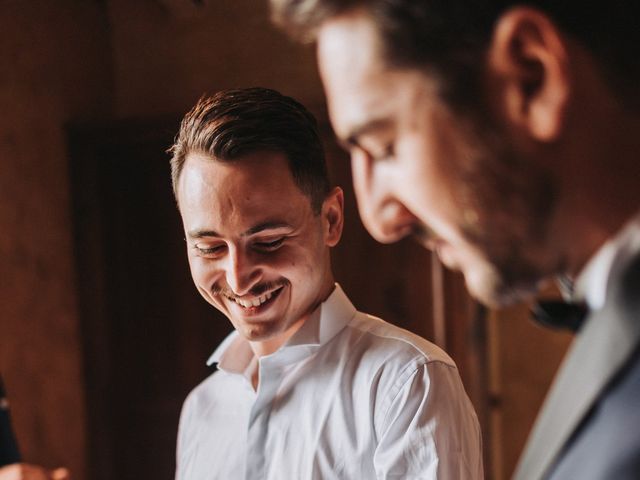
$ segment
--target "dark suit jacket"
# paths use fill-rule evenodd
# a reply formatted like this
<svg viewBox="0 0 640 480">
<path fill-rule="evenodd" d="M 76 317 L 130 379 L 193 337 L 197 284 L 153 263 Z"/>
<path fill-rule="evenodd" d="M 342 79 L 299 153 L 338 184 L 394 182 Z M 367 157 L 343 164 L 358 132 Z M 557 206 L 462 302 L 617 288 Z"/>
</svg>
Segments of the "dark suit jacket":
<svg viewBox="0 0 640 480">
<path fill-rule="evenodd" d="M 619 273 L 609 279 L 605 305 L 602 309 L 590 315 L 567 355 L 546 400 L 514 477 L 518 480 L 615 480 L 640 479 L 640 256 L 637 252 L 611 271 Z"/>
</svg>

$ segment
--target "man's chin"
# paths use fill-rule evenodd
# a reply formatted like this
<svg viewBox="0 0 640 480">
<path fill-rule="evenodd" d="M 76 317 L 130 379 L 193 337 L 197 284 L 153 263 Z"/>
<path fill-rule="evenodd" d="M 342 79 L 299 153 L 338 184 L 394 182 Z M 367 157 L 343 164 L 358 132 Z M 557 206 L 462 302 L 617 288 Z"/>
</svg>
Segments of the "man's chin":
<svg viewBox="0 0 640 480">
<path fill-rule="evenodd" d="M 272 322 L 265 322 L 255 323 L 244 325 L 241 329 L 241 335 L 247 340 L 253 342 L 265 341 L 277 336 L 280 332 L 276 325 Z"/>
<path fill-rule="evenodd" d="M 496 309 L 505 307 L 524 302 L 536 295 L 536 290 L 535 286 L 529 287 L 510 285 L 495 271 L 490 271 L 483 274 L 468 274 L 465 272 L 465 281 L 467 289 L 472 297 L 489 308 Z"/>
</svg>

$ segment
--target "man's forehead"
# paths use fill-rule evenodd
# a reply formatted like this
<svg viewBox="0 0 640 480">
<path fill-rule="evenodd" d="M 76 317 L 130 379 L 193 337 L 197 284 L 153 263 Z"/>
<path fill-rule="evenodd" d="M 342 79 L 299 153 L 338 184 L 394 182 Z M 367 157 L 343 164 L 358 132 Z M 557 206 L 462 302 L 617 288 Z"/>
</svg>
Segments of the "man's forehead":
<svg viewBox="0 0 640 480">
<path fill-rule="evenodd" d="M 294 225 L 310 206 L 310 201 L 294 183 L 287 166 L 278 162 L 272 163 L 268 170 L 259 169 L 254 171 L 247 163 L 240 162 L 222 163 L 203 156 L 189 159 L 183 171 L 179 190 L 180 208 L 185 223 L 189 231 L 198 232 L 224 232 L 231 226 L 236 233 L 245 232 L 249 234 L 276 225 Z"/>
<path fill-rule="evenodd" d="M 384 60 L 380 46 L 379 36 L 373 20 L 365 10 L 357 9 L 324 22 L 318 33 L 318 63 L 328 101 L 329 114 L 336 134 L 343 143 L 347 143 L 361 132 L 376 128 L 392 126 L 397 119 L 395 114 L 399 101 L 408 95 L 407 85 L 416 86 L 416 81 L 425 86 L 430 82 L 423 71 L 393 68 Z"/>
<path fill-rule="evenodd" d="M 258 151 L 249 153 L 241 157 L 230 160 L 220 160 L 209 154 L 196 152 L 189 153 L 186 158 L 181 175 L 180 182 L 189 184 L 191 188 L 198 184 L 205 188 L 209 188 L 214 191 L 220 190 L 227 191 L 237 188 L 241 191 L 233 193 L 242 196 L 242 192 L 260 190 L 268 192 L 271 186 L 275 193 L 281 192 L 294 182 L 286 157 L 283 153 L 268 151 Z"/>
<path fill-rule="evenodd" d="M 377 27 L 372 17 L 363 9 L 353 9 L 324 21 L 318 30 L 317 39 L 318 54 L 326 58 L 336 57 L 342 59 L 351 66 L 359 66 L 363 64 L 371 64 L 380 59 L 381 48 L 382 44 L 380 40 Z"/>
<path fill-rule="evenodd" d="M 328 93 L 352 93 L 357 92 L 361 85 L 376 77 L 383 77 L 386 69 L 378 52 L 378 42 L 375 28 L 368 15 L 357 10 L 333 18 L 323 23 L 318 33 L 317 42 L 317 52 L 319 70 Z M 350 88 L 353 92 L 345 92 Z"/>
</svg>

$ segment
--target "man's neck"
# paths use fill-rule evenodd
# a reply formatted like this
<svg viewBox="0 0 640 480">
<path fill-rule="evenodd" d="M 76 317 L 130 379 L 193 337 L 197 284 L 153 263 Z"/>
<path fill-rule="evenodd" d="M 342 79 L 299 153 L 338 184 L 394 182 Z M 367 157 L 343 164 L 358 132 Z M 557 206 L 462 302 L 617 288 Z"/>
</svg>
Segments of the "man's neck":
<svg viewBox="0 0 640 480">
<path fill-rule="evenodd" d="M 591 257 L 632 218 L 640 206 L 640 190 L 637 184 L 640 173 L 640 112 L 632 110 L 610 86 L 592 55 L 577 44 L 570 42 L 569 46 L 576 60 L 572 64 L 571 100 L 564 113 L 563 128 L 556 141 L 547 145 L 537 159 L 553 174 L 557 198 L 557 211 L 551 229 L 558 233 L 552 237 L 552 244 L 562 256 L 559 274 L 567 274 L 574 277 L 582 270 Z"/>
<path fill-rule="evenodd" d="M 612 126 L 603 127 L 601 145 L 592 144 L 589 152 L 576 152 L 571 163 L 571 169 L 563 172 L 561 208 L 557 216 L 556 228 L 565 232 L 561 241 L 567 254 L 566 263 L 566 273 L 575 277 L 602 246 L 619 232 L 629 220 L 635 216 L 640 208 L 640 189 L 637 184 L 640 177 L 640 122 L 637 118 L 620 114 L 608 120 Z"/>
</svg>

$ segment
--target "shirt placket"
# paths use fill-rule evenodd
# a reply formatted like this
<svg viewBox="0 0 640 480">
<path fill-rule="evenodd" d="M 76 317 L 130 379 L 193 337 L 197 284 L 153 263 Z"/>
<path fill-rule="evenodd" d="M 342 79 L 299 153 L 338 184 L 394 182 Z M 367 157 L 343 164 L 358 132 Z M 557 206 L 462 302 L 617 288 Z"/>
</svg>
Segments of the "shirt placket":
<svg viewBox="0 0 640 480">
<path fill-rule="evenodd" d="M 267 454 L 266 449 L 269 427 L 269 422 L 274 398 L 277 392 L 281 379 L 281 367 L 268 363 L 268 359 L 261 359 L 259 366 L 259 384 L 256 399 L 250 413 L 247 436 L 248 442 L 245 480 L 267 479 Z"/>
</svg>

